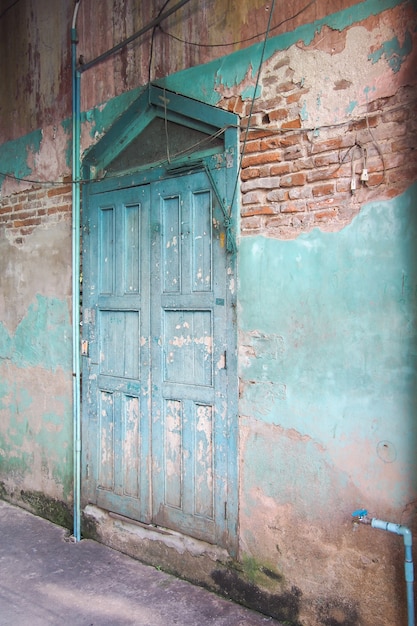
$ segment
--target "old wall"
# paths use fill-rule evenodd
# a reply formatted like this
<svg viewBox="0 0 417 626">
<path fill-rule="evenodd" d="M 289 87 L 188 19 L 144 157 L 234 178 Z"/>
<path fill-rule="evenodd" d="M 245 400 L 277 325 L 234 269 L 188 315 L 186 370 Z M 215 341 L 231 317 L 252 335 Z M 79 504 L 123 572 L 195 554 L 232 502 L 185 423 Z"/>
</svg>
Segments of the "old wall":
<svg viewBox="0 0 417 626">
<path fill-rule="evenodd" d="M 94 143 L 134 98 L 150 75 L 165 87 L 237 113 L 242 119 L 238 269 L 240 489 L 239 565 L 211 576 L 213 587 L 293 624 L 387 626 L 406 622 L 401 538 L 350 523 L 353 509 L 367 507 L 372 515 L 415 527 L 416 477 L 415 444 L 416 261 L 413 243 L 416 235 L 416 16 L 413 2 L 394 0 L 355 2 L 315 2 L 277 3 L 261 69 L 262 37 L 250 37 L 266 31 L 269 4 L 229 1 L 196 9 L 193 1 L 156 32 L 151 55 L 151 32 L 126 50 L 83 75 L 83 149 Z M 38 183 L 2 177 L 1 231 L 0 368 L 1 389 L 0 474 L 6 494 L 29 498 L 32 507 L 40 491 L 54 502 L 71 502 L 71 456 L 70 187 L 39 183 L 63 181 L 70 164 L 68 102 L 64 97 L 52 120 L 41 98 L 36 121 L 30 113 L 34 104 L 16 91 L 26 122 L 20 126 L 3 123 L 0 171 Z M 83 3 L 79 16 L 79 51 L 87 61 L 129 35 L 155 15 L 146 3 L 107 1 L 92 15 L 92 3 Z M 174 565 L 169 559 L 164 565 L 209 584 L 197 567 Z M 150 539 L 149 560 L 162 562 L 169 551 Z M 120 521 L 118 528 L 121 548 L 127 535 Z M 15 6 L 23 10 L 33 5 L 27 0 Z M 2 99 L 2 112 L 13 113 Z M 360 180 L 365 168 L 369 179 Z"/>
<path fill-rule="evenodd" d="M 241 536 L 242 549 L 299 586 L 314 615 L 306 623 L 321 623 L 319 615 L 341 615 L 346 620 L 334 623 L 387 624 L 402 623 L 404 600 L 402 541 L 366 527 L 352 528 L 351 513 L 358 508 L 367 508 L 373 516 L 415 526 L 415 432 L 415 304 L 416 259 L 415 254 L 417 187 L 413 187 L 393 201 L 375 201 L 363 206 L 359 215 L 339 233 L 325 233 L 317 229 L 290 242 L 257 236 L 244 238 L 241 243 L 240 286 L 240 340 L 242 481 Z"/>
<path fill-rule="evenodd" d="M 240 400 L 240 556 L 248 580 L 269 592 L 269 607 L 279 619 L 298 619 L 304 624 L 400 624 L 406 620 L 402 541 L 365 527 L 353 528 L 350 514 L 359 507 L 369 508 L 373 515 L 415 527 L 416 473 L 414 453 L 417 435 L 415 427 L 415 250 L 416 161 L 415 152 L 415 13 L 410 3 L 393 4 L 376 16 L 374 3 L 363 3 L 353 11 L 343 11 L 270 41 L 257 85 L 261 45 L 210 64 L 212 79 L 193 70 L 168 77 L 162 84 L 189 94 L 211 93 L 212 102 L 239 113 L 251 129 L 242 131 L 241 221 L 238 263 L 239 281 L 238 301 Z M 240 595 L 233 576 L 223 576 L 220 584 Z"/>
<path fill-rule="evenodd" d="M 0 232 L 0 253 L 2 261 L 0 305 L 0 378 L 1 382 L 0 403 L 0 477 L 3 494 L 24 502 L 39 513 L 68 524 L 70 516 L 65 505 L 70 502 L 72 490 L 72 449 L 71 356 L 72 334 L 70 314 L 71 308 L 71 270 L 70 187 L 60 188 L 35 189 L 4 198 L 0 202 L 0 214 L 3 227 Z"/>
</svg>

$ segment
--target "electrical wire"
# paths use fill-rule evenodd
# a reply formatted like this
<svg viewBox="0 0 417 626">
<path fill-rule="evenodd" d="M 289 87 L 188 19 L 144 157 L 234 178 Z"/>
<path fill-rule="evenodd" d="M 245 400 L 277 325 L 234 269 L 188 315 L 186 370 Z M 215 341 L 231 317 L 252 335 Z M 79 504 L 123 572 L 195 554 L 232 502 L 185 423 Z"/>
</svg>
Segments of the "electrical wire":
<svg viewBox="0 0 417 626">
<path fill-rule="evenodd" d="M 230 205 L 230 210 L 231 212 L 235 199 L 238 185 L 242 168 L 242 164 L 246 146 L 253 109 L 258 87 L 263 64 L 267 40 L 269 35 L 271 22 L 276 0 L 272 0 L 271 8 L 269 14 L 267 28 L 265 32 L 260 60 L 253 95 L 251 102 L 247 125 L 244 138 L 243 145 L 241 151 L 238 170 L 236 177 L 232 199 Z"/>
<path fill-rule="evenodd" d="M 0 19 L 12 8 L 17 4 L 21 1 L 20 0 L 16 0 L 5 9 L 0 13 Z"/>
<path fill-rule="evenodd" d="M 385 164 L 384 156 L 380 145 L 376 139 L 370 127 L 369 123 L 368 114 L 367 110 L 365 116 L 366 121 L 367 129 L 372 139 L 374 145 L 380 157 L 382 164 L 382 175 L 381 180 L 377 184 L 373 185 L 365 184 L 369 188 L 375 188 L 380 186 L 385 180 L 386 169 Z M 366 156 L 365 158 L 365 165 L 366 163 Z"/>
<path fill-rule="evenodd" d="M 205 44 L 198 42 L 189 41 L 181 38 L 167 31 L 160 25 L 158 26 L 162 33 L 171 38 L 183 44 L 197 47 L 210 48 L 225 47 L 238 45 L 244 43 L 246 43 L 265 36 L 268 32 L 271 33 L 279 28 L 286 23 L 291 21 L 300 15 L 310 7 L 315 4 L 318 0 L 311 0 L 295 14 L 283 20 L 269 29 L 269 31 L 265 31 L 244 39 L 236 41 L 211 44 Z"/>
<path fill-rule="evenodd" d="M 267 126 L 248 125 L 245 131 L 268 131 L 271 135 L 278 134 L 283 135 L 308 133 L 320 130 L 327 130 L 341 128 L 350 124 L 365 121 L 368 116 L 367 128 L 370 132 L 370 135 L 383 163 L 383 167 L 384 173 L 386 169 L 381 148 L 374 136 L 369 125 L 369 118 L 375 117 L 381 114 L 380 110 L 372 113 L 366 113 L 364 116 L 352 118 L 342 122 L 311 127 L 304 127 L 293 129 L 285 129 Z M 71 184 L 75 181 L 69 179 L 59 181 L 55 180 L 37 180 L 29 178 L 20 177 L 7 172 L 0 171 L 0 177 L 7 178 L 20 182 L 24 182 L 38 185 L 57 186 L 63 186 Z M 206 137 L 185 149 L 170 156 L 172 160 L 198 149 L 203 145 L 213 140 L 228 128 L 233 126 L 227 126 Z M 385 109 L 384 112 L 390 113 L 407 108 L 408 110 L 412 103 L 417 102 L 417 97 L 406 103 Z M 350 146 L 335 171 L 344 163 L 353 146 Z M 83 184 L 93 182 L 88 179 L 77 181 Z M 121 177 L 119 175 L 105 177 L 109 179 Z M 167 162 L 168 161 L 160 161 L 156 167 Z M 370 189 L 375 186 L 367 185 Z"/>
<path fill-rule="evenodd" d="M 152 30 L 151 41 L 150 51 L 150 55 L 148 69 L 148 84 L 152 83 L 151 82 L 151 73 L 153 57 L 154 42 L 156 30 L 157 30 L 158 24 L 156 23 Z M 159 11 L 157 15 L 156 20 L 158 20 L 170 1 L 171 0 L 166 0 L 162 7 Z"/>
<path fill-rule="evenodd" d="M 97 57 L 78 66 L 78 71 L 83 73 L 95 65 L 108 58 L 116 52 L 120 50 L 150 30 L 188 3 L 191 0 L 179 0 L 177 4 L 160 16 L 152 20 L 148 24 L 132 35 Z"/>
</svg>

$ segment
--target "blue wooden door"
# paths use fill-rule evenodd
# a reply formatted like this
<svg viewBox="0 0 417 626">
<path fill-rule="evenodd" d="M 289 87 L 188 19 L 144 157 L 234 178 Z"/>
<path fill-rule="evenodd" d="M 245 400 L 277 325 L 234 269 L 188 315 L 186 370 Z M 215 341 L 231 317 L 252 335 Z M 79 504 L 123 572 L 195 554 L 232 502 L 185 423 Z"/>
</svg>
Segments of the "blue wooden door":
<svg viewBox="0 0 417 626">
<path fill-rule="evenodd" d="M 228 401 L 228 386 L 237 383 L 229 380 L 234 352 L 230 353 L 230 291 L 227 286 L 228 266 L 222 213 L 206 171 L 197 172 L 127 189 L 89 195 L 84 231 L 84 342 L 83 398 L 84 410 L 83 453 L 87 498 L 102 507 L 147 523 L 151 522 L 220 545 L 234 543 L 229 533 L 236 526 L 230 502 L 235 499 L 236 486 L 229 470 L 236 454 L 230 434 L 234 426 Z M 224 172 L 218 172 L 215 179 L 222 188 Z"/>
<path fill-rule="evenodd" d="M 142 186 L 122 193 L 110 192 L 91 196 L 85 215 L 83 234 L 83 275 L 85 279 L 83 293 L 83 438 L 85 489 L 88 500 L 104 508 L 150 522 L 149 455 L 149 335 L 150 331 L 149 280 L 149 186 Z"/>
</svg>

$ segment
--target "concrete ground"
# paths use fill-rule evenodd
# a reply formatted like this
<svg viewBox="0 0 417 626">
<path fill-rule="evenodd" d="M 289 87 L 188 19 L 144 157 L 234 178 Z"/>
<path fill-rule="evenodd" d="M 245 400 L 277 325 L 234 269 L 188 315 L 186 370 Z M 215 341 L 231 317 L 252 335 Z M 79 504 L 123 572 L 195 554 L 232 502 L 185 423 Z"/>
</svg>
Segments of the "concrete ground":
<svg viewBox="0 0 417 626">
<path fill-rule="evenodd" d="M 41 626 L 50 624 L 56 626 L 113 626 L 124 625 L 153 626 L 204 626 L 208 625 L 227 626 L 280 626 L 277 621 L 240 606 L 207 591 L 148 566 L 91 540 L 73 543 L 68 540 L 68 534 L 64 529 L 0 500 L 0 626 Z"/>
</svg>

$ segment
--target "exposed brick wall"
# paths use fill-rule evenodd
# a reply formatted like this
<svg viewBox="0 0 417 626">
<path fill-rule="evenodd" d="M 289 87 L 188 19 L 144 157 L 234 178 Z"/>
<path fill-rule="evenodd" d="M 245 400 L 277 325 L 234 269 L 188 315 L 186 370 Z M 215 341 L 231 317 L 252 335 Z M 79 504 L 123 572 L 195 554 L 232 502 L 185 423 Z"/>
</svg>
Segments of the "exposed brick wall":
<svg viewBox="0 0 417 626">
<path fill-rule="evenodd" d="M 64 184 L 59 186 L 49 187 L 39 187 L 17 193 L 0 199 L 0 228 L 5 230 L 6 236 L 14 245 L 23 245 L 26 236 L 30 235 L 35 228 L 48 225 L 52 222 L 71 219 L 71 184 Z"/>
<path fill-rule="evenodd" d="M 316 227 L 326 230 L 337 230 L 347 225 L 360 210 L 361 205 L 372 200 L 390 198 L 402 192 L 417 179 L 417 88 L 403 88 L 393 97 L 380 99 L 369 103 L 367 116 L 335 126 L 307 131 L 301 128 L 301 116 L 295 117 L 294 105 L 297 101 L 297 92 L 293 90 L 286 98 L 285 93 L 273 101 L 259 103 L 253 112 L 242 161 L 241 180 L 241 234 L 259 234 L 280 238 L 293 238 Z M 369 181 L 360 182 L 366 152 Z M 228 101 L 227 108 L 237 111 L 242 106 L 236 101 Z M 352 165 L 357 190 L 351 191 Z M 247 117 L 241 121 L 244 129 L 248 121 Z M 243 145 L 246 133 L 243 129 L 241 141 Z M 242 109 L 247 116 L 249 111 Z"/>
</svg>

